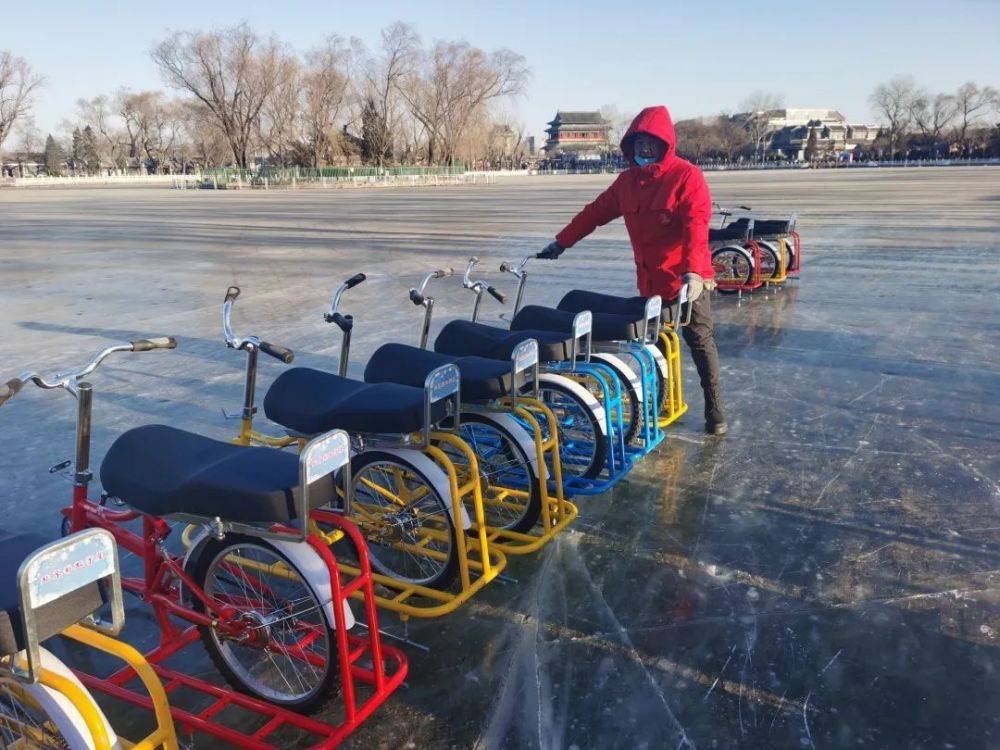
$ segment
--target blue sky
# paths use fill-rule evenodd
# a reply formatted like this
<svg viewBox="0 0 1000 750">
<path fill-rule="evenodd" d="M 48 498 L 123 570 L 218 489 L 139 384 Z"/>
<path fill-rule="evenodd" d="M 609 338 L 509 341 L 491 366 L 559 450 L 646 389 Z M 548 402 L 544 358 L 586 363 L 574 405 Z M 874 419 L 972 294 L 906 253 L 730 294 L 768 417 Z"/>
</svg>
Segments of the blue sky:
<svg viewBox="0 0 1000 750">
<path fill-rule="evenodd" d="M 951 90 L 968 79 L 1000 87 L 1000 0 L 879 0 L 834 2 L 639 0 L 630 4 L 584 0 L 561 2 L 352 2 L 301 0 L 192 0 L 111 2 L 40 0 L 34 3 L 2 0 L 0 4 L 0 46 L 28 59 L 48 80 L 36 106 L 36 121 L 44 132 L 72 113 L 75 99 L 112 91 L 123 84 L 135 90 L 164 87 L 148 55 L 153 42 L 175 29 L 204 28 L 246 20 L 263 33 L 274 33 L 298 50 L 308 49 L 331 32 L 376 44 L 379 29 L 396 20 L 410 21 L 425 40 L 461 38 L 487 49 L 507 46 L 526 56 L 534 73 L 526 95 L 512 109 L 529 133 L 540 134 L 556 109 L 595 108 L 611 103 L 627 113 L 651 103 L 665 103 L 678 118 L 735 109 L 742 96 L 758 88 L 783 94 L 787 106 L 834 106 L 853 119 L 871 119 L 866 99 L 875 84 L 903 72 L 934 90 Z"/>
</svg>

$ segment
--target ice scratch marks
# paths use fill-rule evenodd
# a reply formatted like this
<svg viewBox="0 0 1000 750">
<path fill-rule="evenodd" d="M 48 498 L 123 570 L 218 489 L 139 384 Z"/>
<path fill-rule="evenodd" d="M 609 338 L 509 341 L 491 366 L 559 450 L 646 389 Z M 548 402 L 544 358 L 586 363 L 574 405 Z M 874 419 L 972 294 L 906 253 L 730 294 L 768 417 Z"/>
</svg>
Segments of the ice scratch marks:
<svg viewBox="0 0 1000 750">
<path fill-rule="evenodd" d="M 733 645 L 730 651 L 726 661 L 721 669 L 720 668 L 719 674 L 715 679 L 703 698 L 703 702 L 707 700 L 718 684 L 721 678 L 732 659 L 732 658 L 737 646 Z"/>
<path fill-rule="evenodd" d="M 806 734 L 806 739 L 808 740 L 809 746 L 815 750 L 815 745 L 811 733 L 808 717 L 808 708 L 809 700 L 811 696 L 811 692 L 809 691 L 803 704 L 803 710 L 802 712 L 803 722 Z"/>
<path fill-rule="evenodd" d="M 818 673 L 817 676 L 821 676 L 828 670 L 841 654 L 843 649 L 840 649 Z"/>
<path fill-rule="evenodd" d="M 585 583 L 596 603 L 600 604 L 607 618 L 614 628 L 623 646 L 634 662 L 640 666 L 649 684 L 658 698 L 668 719 L 678 735 L 678 741 L 677 748 L 687 747 L 694 749 L 695 745 L 672 709 L 664 693 L 644 662 L 642 657 L 632 642 L 627 632 L 606 600 L 600 589 L 593 580 L 588 567 L 580 554 L 577 546 L 573 545 L 572 552 L 576 566 L 582 575 Z"/>
</svg>

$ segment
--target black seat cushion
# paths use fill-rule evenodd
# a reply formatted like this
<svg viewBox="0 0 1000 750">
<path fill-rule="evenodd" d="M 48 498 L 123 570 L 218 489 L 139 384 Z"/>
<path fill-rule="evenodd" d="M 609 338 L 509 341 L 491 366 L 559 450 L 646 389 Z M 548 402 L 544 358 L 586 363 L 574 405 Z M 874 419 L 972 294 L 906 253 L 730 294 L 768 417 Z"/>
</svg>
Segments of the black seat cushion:
<svg viewBox="0 0 1000 750">
<path fill-rule="evenodd" d="M 564 361 L 570 357 L 572 341 L 570 337 L 556 332 L 534 330 L 514 331 L 471 321 L 458 320 L 450 322 L 443 327 L 434 344 L 435 352 L 457 356 L 477 356 L 493 359 L 510 360 L 514 348 L 524 340 L 534 338 L 539 344 L 539 362 L 553 362 Z"/>
<path fill-rule="evenodd" d="M 273 421 L 291 430 L 308 435 L 320 433 L 335 429 L 343 429 L 349 432 L 390 433 L 408 433 L 422 429 L 424 421 L 424 389 L 391 383 L 368 383 L 309 368 L 286 369 L 273 383 L 266 394 L 263 405 L 266 416 Z M 432 421 L 436 423 L 446 416 L 446 402 L 440 401 L 432 408 Z"/>
<path fill-rule="evenodd" d="M 513 330 L 533 329 L 552 330 L 563 334 L 572 335 L 572 326 L 576 313 L 535 305 L 529 305 L 521 309 L 514 318 L 511 326 Z M 592 328 L 592 340 L 598 342 L 632 340 L 642 337 L 642 322 L 631 315 L 620 315 L 608 313 L 593 313 Z"/>
<path fill-rule="evenodd" d="M 22 562 L 36 550 L 51 541 L 33 534 L 10 534 L 0 528 L 0 562 L 3 572 L 0 576 L 0 657 L 14 654 L 26 648 L 17 583 L 19 568 Z M 93 612 L 101 606 L 102 601 L 97 583 L 92 583 L 39 608 L 34 612 L 39 641 L 45 640 Z"/>
<path fill-rule="evenodd" d="M 630 316 L 640 319 L 645 315 L 645 309 L 647 298 L 640 296 L 623 297 L 584 290 L 570 290 L 560 301 L 557 306 L 559 310 L 575 313 L 590 311 L 594 313 L 607 313 Z"/>
<path fill-rule="evenodd" d="M 372 383 L 387 382 L 422 388 L 427 377 L 434 369 L 446 364 L 455 364 L 460 370 L 461 398 L 463 402 L 481 402 L 493 400 L 508 395 L 511 383 L 512 371 L 510 362 L 474 356 L 457 357 L 401 344 L 388 344 L 379 348 L 371 357 L 365 371 L 365 381 Z"/>
<path fill-rule="evenodd" d="M 709 228 L 709 241 L 714 243 L 736 241 L 742 241 L 746 238 L 747 230 L 747 219 L 741 219 L 722 228 Z"/>
<path fill-rule="evenodd" d="M 183 513 L 245 523 L 284 522 L 294 520 L 299 493 L 299 462 L 296 454 L 271 448 L 240 446 L 162 425 L 148 425 L 125 432 L 114 441 L 102 464 L 100 474 L 104 490 L 138 511 L 155 516 Z M 335 500 L 334 478 L 327 476 L 310 487 L 310 502 L 314 508 Z"/>
<path fill-rule="evenodd" d="M 755 219 L 752 232 L 752 236 L 764 236 L 788 234 L 792 228 L 792 223 L 790 219 L 777 219 L 771 220 L 759 219 Z M 740 229 L 741 235 L 745 232 L 750 219 L 745 217 L 737 220 L 728 225 L 726 229 L 733 227 Z"/>
</svg>

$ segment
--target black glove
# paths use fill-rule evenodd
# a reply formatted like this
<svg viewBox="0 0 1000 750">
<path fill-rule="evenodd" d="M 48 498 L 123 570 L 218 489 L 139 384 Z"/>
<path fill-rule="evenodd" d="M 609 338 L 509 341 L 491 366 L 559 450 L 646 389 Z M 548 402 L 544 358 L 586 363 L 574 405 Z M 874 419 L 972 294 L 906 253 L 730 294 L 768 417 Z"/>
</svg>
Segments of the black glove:
<svg viewBox="0 0 1000 750">
<path fill-rule="evenodd" d="M 553 241 L 541 252 L 534 256 L 539 259 L 549 259 L 553 260 L 558 258 L 563 253 L 565 249 L 556 242 Z"/>
</svg>

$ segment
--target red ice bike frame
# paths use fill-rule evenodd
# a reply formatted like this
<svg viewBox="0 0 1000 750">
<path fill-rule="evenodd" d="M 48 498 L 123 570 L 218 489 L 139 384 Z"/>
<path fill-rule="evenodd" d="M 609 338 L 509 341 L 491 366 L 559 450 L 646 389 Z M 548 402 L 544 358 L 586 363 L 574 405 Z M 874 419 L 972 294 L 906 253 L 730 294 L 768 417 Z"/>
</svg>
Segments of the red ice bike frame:
<svg viewBox="0 0 1000 750">
<path fill-rule="evenodd" d="M 145 656 L 164 684 L 167 695 L 182 687 L 212 699 L 207 707 L 196 712 L 170 706 L 175 723 L 187 731 L 208 734 L 234 748 L 278 748 L 267 740 L 281 728 L 287 742 L 287 728 L 310 740 L 309 747 L 333 748 L 354 730 L 401 684 L 408 670 L 405 656 L 396 648 L 381 643 L 367 548 L 357 527 L 333 511 L 312 510 L 309 517 L 333 528 L 353 545 L 358 562 L 356 576 L 341 574 L 327 539 L 282 525 L 273 525 L 263 537 L 303 540 L 320 556 L 330 574 L 336 655 L 339 660 L 342 696 L 341 723 L 329 724 L 183 673 L 163 662 L 200 638 L 198 627 L 213 627 L 222 637 L 247 637 L 247 624 L 237 619 L 238 611 L 209 598 L 184 569 L 184 560 L 166 551 L 166 541 L 173 529 L 165 520 L 133 511 L 107 508 L 107 497 L 96 503 L 87 496 L 90 480 L 90 433 L 93 390 L 89 383 L 80 381 L 114 352 L 175 348 L 173 338 L 137 341 L 103 350 L 89 365 L 76 373 L 62 374 L 49 383 L 34 372 L 8 382 L 2 404 L 29 381 L 46 389 L 63 388 L 77 398 L 76 460 L 72 504 L 62 511 L 67 534 L 89 528 L 106 528 L 120 546 L 143 561 L 143 577 L 122 577 L 122 586 L 151 605 L 159 627 L 160 645 Z M 150 711 L 154 707 L 146 694 L 129 687 L 137 674 L 128 666 L 107 677 L 78 674 L 86 686 Z M 363 595 L 365 636 L 350 635 L 345 615 L 348 599 L 359 590 Z M 215 717 L 229 707 L 258 716 L 254 731 L 247 733 L 221 723 Z M 180 588 L 206 608 L 201 613 L 183 602 Z M 220 526 L 213 531 L 241 530 L 238 525 L 216 521 Z M 342 433 L 330 433 L 323 437 L 343 438 L 345 460 L 348 453 L 347 437 Z M 142 534 L 127 529 L 124 524 L 141 520 Z M 303 452 L 300 463 L 305 481 L 308 459 Z M 238 575 L 238 564 L 227 570 Z M 189 624 L 179 626 L 173 617 Z"/>
</svg>

